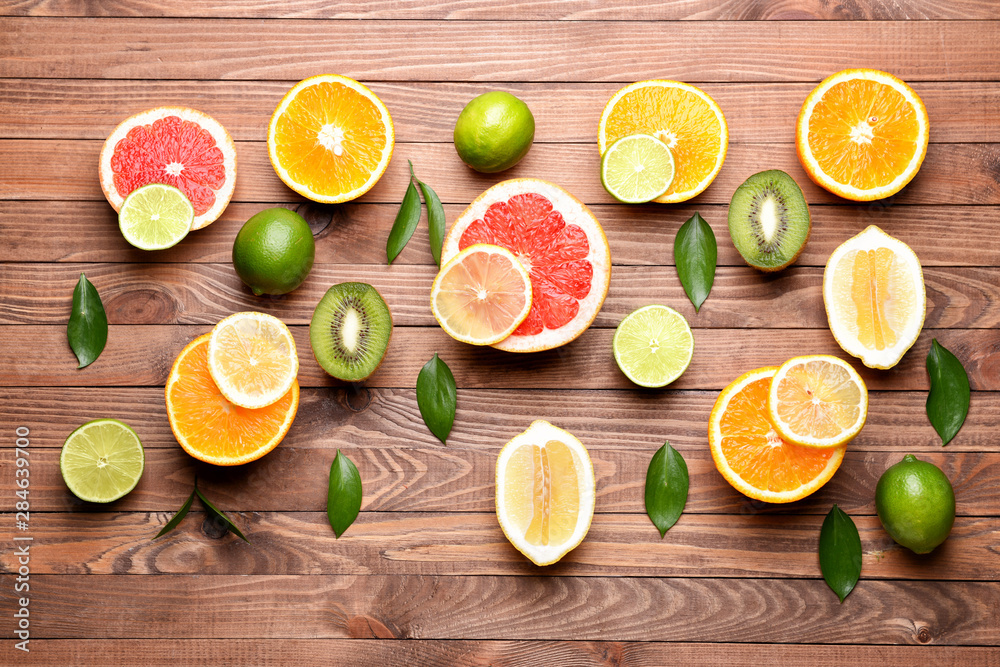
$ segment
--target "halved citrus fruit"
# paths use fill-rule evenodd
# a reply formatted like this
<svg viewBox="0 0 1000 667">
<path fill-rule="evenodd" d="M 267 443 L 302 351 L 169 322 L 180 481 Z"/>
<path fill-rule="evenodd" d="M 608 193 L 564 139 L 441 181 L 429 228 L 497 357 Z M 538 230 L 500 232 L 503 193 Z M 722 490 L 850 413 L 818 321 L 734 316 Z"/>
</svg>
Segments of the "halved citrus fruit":
<svg viewBox="0 0 1000 667">
<path fill-rule="evenodd" d="M 585 205 L 559 186 L 538 179 L 514 179 L 499 183 L 481 194 L 457 219 L 445 239 L 442 254 L 442 265 L 470 245 L 487 244 L 500 246 L 512 252 L 531 277 L 532 307 L 527 317 L 511 335 L 494 345 L 498 349 L 515 352 L 531 352 L 555 348 L 574 340 L 590 326 L 604 302 L 610 281 L 611 261 L 607 240 L 599 223 Z"/>
<path fill-rule="evenodd" d="M 748 497 L 772 503 L 788 503 L 804 498 L 823 486 L 834 474 L 842 462 L 847 445 L 825 449 L 795 445 L 782 439 L 770 421 L 767 405 L 769 387 L 778 367 L 766 367 L 744 373 L 721 392 L 711 412 L 708 429 L 710 448 L 717 469 L 733 487 Z"/>
<path fill-rule="evenodd" d="M 86 423 L 74 430 L 66 440 L 60 453 L 60 469 L 65 482 L 72 493 L 82 500 L 89 502 L 106 503 L 120 499 L 134 489 L 141 477 L 144 467 L 144 451 L 139 438 L 135 431 L 125 423 L 112 419 L 98 419 Z"/>
<path fill-rule="evenodd" d="M 312 200 L 324 203 L 339 203 L 353 200 L 368 191 L 379 179 L 386 170 L 394 148 L 394 127 L 388 111 L 379 98 L 367 87 L 350 78 L 333 74 L 325 74 L 311 77 L 297 83 L 278 104 L 269 123 L 267 141 L 270 161 L 280 179 L 291 189 Z"/>
<path fill-rule="evenodd" d="M 150 183 L 135 190 L 127 196 L 119 212 L 119 226 L 124 237 L 131 245 L 144 250 L 158 250 L 172 247 L 185 238 L 191 229 L 194 216 L 193 206 L 183 192 L 173 186 L 157 183 Z"/>
<path fill-rule="evenodd" d="M 431 306 L 434 316 L 445 331 L 459 341 L 477 345 L 490 345 L 506 339 L 527 317 L 532 305 L 532 286 L 530 277 L 515 256 L 505 248 L 486 244 L 476 244 L 466 248 L 445 263 L 433 283 L 431 291 Z"/>
<path fill-rule="evenodd" d="M 796 147 L 801 163 L 812 180 L 832 193 L 851 200 L 866 201 L 888 197 L 902 189 L 917 173 L 925 156 L 929 138 L 929 121 L 926 109 L 918 95 L 903 81 L 888 73 L 871 69 L 848 69 L 827 77 L 807 97 L 797 118 Z"/>
<path fill-rule="evenodd" d="M 785 362 L 777 371 L 771 382 L 768 397 L 768 413 L 772 423 L 782 439 L 798 445 L 822 448 L 836 447 L 847 443 L 859 433 L 866 421 L 868 401 L 867 387 L 856 371 L 844 360 L 828 355 L 798 356 Z"/>
<path fill-rule="evenodd" d="M 220 217 L 232 197 L 236 182 L 236 151 L 232 138 L 220 123 L 202 112 L 182 107 L 157 107 L 130 117 L 117 126 L 104 143 L 100 156 L 100 180 L 102 189 L 110 204 L 119 211 L 126 197 L 137 188 L 152 183 L 161 183 L 177 187 L 190 201 L 196 213 L 191 229 L 201 229 Z"/>
<path fill-rule="evenodd" d="M 840 347 L 870 368 L 887 369 L 895 366 L 920 335 L 926 312 L 926 293 L 919 259 L 908 245 L 872 225 L 844 243 L 833 252 L 824 270 L 823 297 L 830 328 Z"/>
<path fill-rule="evenodd" d="M 219 390 L 210 373 L 207 360 L 210 334 L 204 334 L 187 345 L 181 352 L 174 363 L 168 378 L 165 391 L 167 413 L 171 428 L 178 442 L 187 453 L 200 460 L 216 465 L 238 465 L 254 461 L 271 451 L 286 435 L 295 417 L 299 403 L 299 385 L 294 380 L 291 387 L 276 403 L 257 409 L 247 409 L 231 403 Z"/>
<path fill-rule="evenodd" d="M 593 467 L 587 450 L 579 440 L 569 433 L 543 420 L 537 420 L 525 431 L 506 443 L 498 456 L 496 467 L 496 512 L 502 530 L 512 545 L 538 566 L 554 564 L 584 539 L 591 524 L 595 502 L 595 481 Z"/>
<path fill-rule="evenodd" d="M 603 111 L 598 130 L 598 147 L 602 155 L 616 141 L 624 137 L 639 134 L 653 135 L 667 145 L 674 158 L 676 173 L 667 191 L 652 201 L 663 203 L 681 202 L 692 198 L 706 189 L 721 170 L 728 148 L 728 128 L 722 111 L 711 97 L 695 86 L 673 80 L 648 80 L 634 83 L 619 90 L 610 100 Z"/>
<path fill-rule="evenodd" d="M 272 315 L 251 311 L 237 313 L 221 320 L 211 332 L 207 355 L 209 372 L 220 391 L 229 401 L 241 407 L 255 409 L 270 405 L 281 399 L 295 383 L 299 364 L 294 340 L 286 325 Z"/>
</svg>

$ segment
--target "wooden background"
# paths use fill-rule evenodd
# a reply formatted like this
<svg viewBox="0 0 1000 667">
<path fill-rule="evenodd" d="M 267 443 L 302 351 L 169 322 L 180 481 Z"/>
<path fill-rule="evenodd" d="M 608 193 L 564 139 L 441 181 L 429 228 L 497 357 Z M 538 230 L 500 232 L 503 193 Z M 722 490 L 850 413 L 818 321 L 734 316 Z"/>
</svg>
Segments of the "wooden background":
<svg viewBox="0 0 1000 667">
<path fill-rule="evenodd" d="M 539 665 L 780 664 L 997 665 L 1000 640 L 1000 242 L 997 235 L 1000 198 L 1000 12 L 994 0 L 666 0 L 633 7 L 617 0 L 286 2 L 20 0 L 0 7 L 0 511 L 0 661 L 4 664 L 151 664 Z M 861 370 L 872 391 L 869 420 L 831 483 L 804 501 L 780 507 L 751 501 L 733 490 L 714 469 L 706 441 L 706 421 L 718 391 L 741 372 L 803 353 L 841 353 L 827 328 L 821 297 L 822 267 L 835 246 L 873 223 L 912 246 L 924 264 L 928 318 L 916 346 L 890 371 Z M 503 177 L 536 176 L 561 184 L 590 205 L 608 234 L 614 265 L 610 294 L 593 328 L 562 350 L 519 357 L 455 343 L 435 326 L 426 301 L 433 274 L 424 225 L 391 269 L 385 265 L 384 242 L 405 186 L 407 158 L 443 199 L 449 222 L 480 192 Z M 195 463 L 173 441 L 161 388 L 176 353 L 225 315 L 250 308 L 271 312 L 290 324 L 300 348 L 302 401 L 295 425 L 277 450 L 255 463 L 229 471 Z M 145 253 L 127 246 L 98 185 L 97 160 L 102 141 L 122 118 L 168 103 L 195 107 L 219 119 L 237 141 L 238 179 L 234 200 L 220 220 L 167 252 Z M 852 205 L 810 183 L 794 155 L 794 122 L 805 95 L 826 75 L 859 65 L 887 70 L 909 82 L 927 103 L 932 141 L 920 175 L 892 200 Z M 720 103 L 730 126 L 729 156 L 716 182 L 694 201 L 674 206 L 615 204 L 600 186 L 595 130 L 605 101 L 623 84 L 656 76 L 699 84 Z M 305 202 L 279 182 L 266 158 L 266 123 L 280 97 L 298 80 L 326 71 L 366 82 L 389 106 L 398 136 L 393 162 L 377 186 L 355 203 L 330 208 Z M 585 543 L 553 567 L 535 568 L 506 542 L 493 515 L 494 460 L 500 447 L 539 417 L 577 434 L 591 452 L 597 476 L 597 512 Z M 728 198 L 748 175 L 770 167 L 791 172 L 812 204 L 814 232 L 798 264 L 773 277 L 745 268 L 725 231 Z M 364 386 L 338 386 L 309 355 L 307 323 L 327 286 L 346 279 L 371 282 L 383 292 L 398 324 L 387 360 Z M 959 514 L 949 541 L 924 558 L 898 547 L 881 528 L 873 506 L 874 485 L 885 468 L 911 452 L 942 467 L 955 485 Z M 318 262 L 305 285 L 284 298 L 255 299 L 239 281 L 229 261 L 234 234 L 251 214 L 273 205 L 296 207 L 316 229 Z M 108 507 L 84 505 L 67 492 L 58 469 L 59 448 L 73 427 L 98 416 L 123 419 L 138 431 L 146 449 L 146 472 L 136 491 Z M 648 303 L 665 303 L 685 313 L 695 331 L 695 357 L 686 375 L 664 391 L 638 391 L 616 368 L 609 349 L 613 329 L 626 313 Z M 476 175 L 459 161 L 450 140 L 454 121 L 468 99 L 496 88 L 525 99 L 537 119 L 536 143 L 521 164 L 500 176 Z M 31 653 L 14 650 L 14 429 L 31 429 Z M 965 363 L 973 388 L 970 418 L 945 450 L 925 417 L 927 349 L 935 336 Z M 709 220 L 720 242 L 715 290 L 696 315 L 677 281 L 671 251 L 675 230 L 696 210 Z M 855 518 L 864 548 L 862 580 L 842 605 L 821 579 L 816 552 L 820 523 L 834 502 Z M 687 460 L 692 479 L 686 513 L 662 540 L 643 512 L 643 481 L 650 456 L 668 438 Z M 78 371 L 64 334 L 73 286 L 82 270 L 100 291 L 111 323 L 107 349 L 94 365 Z M 418 369 L 436 351 L 450 364 L 459 385 L 457 421 L 445 447 L 422 424 L 413 392 Z M 338 447 L 358 463 L 365 489 L 362 513 L 343 538 L 335 540 L 324 514 L 328 469 Z M 209 497 L 245 530 L 251 545 L 218 531 L 197 508 L 169 537 L 150 541 L 187 496 L 196 473 Z"/>
</svg>

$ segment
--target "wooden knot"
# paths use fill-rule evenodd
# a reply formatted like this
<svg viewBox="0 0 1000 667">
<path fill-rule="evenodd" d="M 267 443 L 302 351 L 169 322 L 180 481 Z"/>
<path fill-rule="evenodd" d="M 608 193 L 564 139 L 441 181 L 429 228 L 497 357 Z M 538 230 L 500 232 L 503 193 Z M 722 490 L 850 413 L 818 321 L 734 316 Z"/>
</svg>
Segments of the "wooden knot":
<svg viewBox="0 0 1000 667">
<path fill-rule="evenodd" d="M 116 314 L 109 320 L 134 324 L 156 324 L 175 320 L 179 309 L 175 300 L 163 290 L 152 288 L 138 288 L 112 295 L 104 303 L 107 312 Z"/>
<path fill-rule="evenodd" d="M 342 211 L 337 207 L 307 202 L 303 202 L 297 206 L 294 210 L 305 219 L 310 228 L 314 239 L 318 239 L 328 234 L 334 219 L 339 216 L 343 217 Z"/>
<path fill-rule="evenodd" d="M 372 401 L 372 395 L 370 390 L 366 386 L 355 384 L 350 387 L 345 394 L 345 405 L 352 411 L 357 413 L 364 412 L 370 405 Z"/>
<path fill-rule="evenodd" d="M 228 525 L 221 518 L 210 515 L 206 515 L 202 525 L 202 530 L 205 535 L 211 539 L 220 539 L 224 537 L 228 531 Z"/>
<path fill-rule="evenodd" d="M 352 617 L 349 621 L 347 627 L 348 634 L 352 638 L 368 638 L 391 639 L 397 638 L 397 635 L 384 624 L 376 619 L 362 615 Z"/>
<path fill-rule="evenodd" d="M 925 626 L 921 626 L 918 631 L 916 637 L 917 641 L 922 644 L 926 644 L 931 642 L 933 640 L 933 636 L 930 630 Z"/>
</svg>

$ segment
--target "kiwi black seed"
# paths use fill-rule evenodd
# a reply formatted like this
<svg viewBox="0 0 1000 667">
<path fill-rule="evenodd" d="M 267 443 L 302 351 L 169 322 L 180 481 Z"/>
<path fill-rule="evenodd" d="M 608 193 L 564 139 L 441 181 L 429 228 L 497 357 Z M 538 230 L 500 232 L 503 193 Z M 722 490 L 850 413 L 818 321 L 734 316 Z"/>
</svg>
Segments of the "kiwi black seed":
<svg viewBox="0 0 1000 667">
<path fill-rule="evenodd" d="M 393 324 L 390 311 L 384 299 L 374 287 L 364 283 L 351 282 L 332 285 L 316 306 L 310 325 L 310 342 L 315 357 L 322 368 L 332 376 L 345 381 L 361 381 L 368 377 L 378 368 L 386 353 L 392 333 Z"/>
<path fill-rule="evenodd" d="M 770 170 L 758 173 L 748 178 L 733 194 L 728 213 L 729 231 L 734 245 L 748 264 L 762 271 L 771 272 L 781 270 L 795 261 L 807 242 L 811 228 L 810 211 L 800 188 L 791 176 L 781 170 Z"/>
</svg>

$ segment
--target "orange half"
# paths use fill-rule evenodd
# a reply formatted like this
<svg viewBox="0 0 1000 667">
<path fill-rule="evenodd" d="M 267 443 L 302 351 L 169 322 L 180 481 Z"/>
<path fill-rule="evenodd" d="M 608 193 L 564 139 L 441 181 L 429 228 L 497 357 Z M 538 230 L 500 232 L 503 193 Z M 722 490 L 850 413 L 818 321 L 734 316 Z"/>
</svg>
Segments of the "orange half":
<svg viewBox="0 0 1000 667">
<path fill-rule="evenodd" d="M 269 122 L 267 142 L 270 160 L 279 178 L 293 190 L 310 199 L 324 203 L 339 203 L 355 199 L 369 190 L 386 170 L 394 148 L 394 129 L 388 110 L 378 97 L 367 87 L 350 78 L 327 73 L 306 79 L 294 86 L 279 103 Z"/>
<path fill-rule="evenodd" d="M 202 461 L 217 465 L 239 465 L 256 460 L 268 453 L 284 438 L 295 417 L 299 402 L 299 387 L 296 381 L 279 401 L 266 407 L 257 409 L 242 408 L 228 401 L 219 391 L 208 370 L 207 356 L 210 333 L 197 338 L 185 347 L 175 361 L 166 384 L 166 409 L 171 428 L 178 442 L 187 453 Z"/>
<path fill-rule="evenodd" d="M 710 416 L 708 433 L 712 456 L 718 470 L 734 488 L 751 498 L 773 503 L 788 503 L 804 498 L 823 486 L 839 468 L 847 446 L 822 449 L 795 445 L 783 440 L 774 428 L 768 414 L 768 392 L 777 367 L 765 367 L 748 372 L 736 379 L 720 393 Z"/>
</svg>

